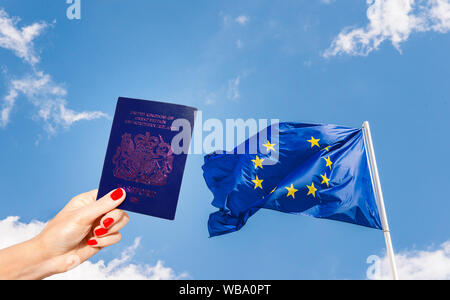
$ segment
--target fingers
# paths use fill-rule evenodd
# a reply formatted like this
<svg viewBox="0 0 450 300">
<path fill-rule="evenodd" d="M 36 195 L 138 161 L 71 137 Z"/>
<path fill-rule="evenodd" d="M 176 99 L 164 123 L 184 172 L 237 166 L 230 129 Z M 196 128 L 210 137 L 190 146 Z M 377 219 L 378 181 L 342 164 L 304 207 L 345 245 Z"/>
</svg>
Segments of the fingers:
<svg viewBox="0 0 450 300">
<path fill-rule="evenodd" d="M 88 240 L 88 245 L 94 248 L 102 248 L 107 247 L 113 245 L 117 243 L 121 240 L 121 233 L 117 232 L 103 237 L 94 237 Z"/>
<path fill-rule="evenodd" d="M 112 233 L 120 231 L 122 228 L 126 226 L 129 221 L 129 217 L 128 214 L 125 214 L 122 218 L 121 220 L 120 220 L 109 228 L 108 231 L 108 233 Z"/>
<path fill-rule="evenodd" d="M 96 227 L 93 232 L 96 237 L 102 237 L 113 234 L 117 232 L 123 228 L 129 221 L 129 216 L 124 211 L 115 209 L 103 217 L 101 222 L 101 226 Z"/>
<path fill-rule="evenodd" d="M 103 216 L 100 222 L 101 227 L 106 228 L 104 229 L 109 229 L 122 219 L 125 218 L 129 220 L 129 217 L 127 213 L 122 210 L 116 209 L 115 209 Z"/>
<path fill-rule="evenodd" d="M 91 223 L 114 209 L 118 206 L 124 201 L 126 197 L 126 193 L 123 189 L 119 188 L 109 193 L 100 199 L 89 205 L 82 208 L 80 214 L 80 218 L 86 223 Z"/>
</svg>

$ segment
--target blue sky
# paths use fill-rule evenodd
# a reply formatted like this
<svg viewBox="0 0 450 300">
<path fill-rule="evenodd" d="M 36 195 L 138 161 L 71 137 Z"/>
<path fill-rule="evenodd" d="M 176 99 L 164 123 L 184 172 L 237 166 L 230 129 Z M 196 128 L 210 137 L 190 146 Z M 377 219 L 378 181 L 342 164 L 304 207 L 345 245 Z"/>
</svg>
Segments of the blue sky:
<svg viewBox="0 0 450 300">
<path fill-rule="evenodd" d="M 169 101 L 194 106 L 202 110 L 204 119 L 277 118 L 282 121 L 332 123 L 358 127 L 366 120 L 370 120 L 394 246 L 397 251 L 416 249 L 434 249 L 449 239 L 450 205 L 446 188 L 450 179 L 449 171 L 450 85 L 450 38 L 450 8 L 448 0 L 418 1 L 396 0 L 397 6 L 378 0 L 371 4 L 361 1 L 286 0 L 276 4 L 272 1 L 167 1 L 81 0 L 82 20 L 69 20 L 66 16 L 67 5 L 64 0 L 50 1 L 0 0 L 4 20 L 16 18 L 13 24 L 17 29 L 34 24 L 41 26 L 32 40 L 17 44 L 0 41 L 0 103 L 4 109 L 9 95 L 16 101 L 0 129 L 1 200 L 0 219 L 19 215 L 22 222 L 50 219 L 72 196 L 98 187 L 116 100 L 120 96 Z M 348 224 L 265 211 L 258 212 L 240 232 L 209 240 L 206 224 L 211 208 L 212 196 L 202 178 L 202 155 L 191 155 L 188 160 L 175 222 L 133 214 L 120 244 L 105 250 L 93 260 L 114 258 L 138 236 L 143 240 L 133 259 L 135 264 L 155 264 L 159 259 L 176 272 L 187 272 L 192 279 L 362 279 L 366 277 L 366 258 L 371 254 L 384 255 L 384 239 L 381 232 Z M 41 82 L 42 86 L 25 87 L 21 84 Z M 400 13 L 393 19 L 392 10 Z"/>
</svg>

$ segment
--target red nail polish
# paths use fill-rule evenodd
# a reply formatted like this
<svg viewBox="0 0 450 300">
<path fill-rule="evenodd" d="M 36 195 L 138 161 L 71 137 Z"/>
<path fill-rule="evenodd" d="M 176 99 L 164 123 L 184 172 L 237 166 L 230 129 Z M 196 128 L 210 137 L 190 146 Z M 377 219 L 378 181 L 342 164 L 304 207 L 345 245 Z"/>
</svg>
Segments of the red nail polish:
<svg viewBox="0 0 450 300">
<path fill-rule="evenodd" d="M 95 235 L 98 236 L 102 236 L 106 234 L 109 231 L 103 228 L 98 228 L 98 229 L 94 231 Z"/>
<path fill-rule="evenodd" d="M 92 239 L 88 241 L 88 245 L 93 246 L 98 244 L 98 242 L 94 239 Z"/>
<path fill-rule="evenodd" d="M 114 223 L 114 219 L 112 218 L 108 218 L 103 221 L 103 225 L 106 229 L 107 228 L 113 224 Z"/>
<path fill-rule="evenodd" d="M 118 188 L 120 189 L 116 189 L 111 195 L 112 200 L 116 201 L 120 199 L 123 195 L 123 193 L 122 189 Z"/>
</svg>

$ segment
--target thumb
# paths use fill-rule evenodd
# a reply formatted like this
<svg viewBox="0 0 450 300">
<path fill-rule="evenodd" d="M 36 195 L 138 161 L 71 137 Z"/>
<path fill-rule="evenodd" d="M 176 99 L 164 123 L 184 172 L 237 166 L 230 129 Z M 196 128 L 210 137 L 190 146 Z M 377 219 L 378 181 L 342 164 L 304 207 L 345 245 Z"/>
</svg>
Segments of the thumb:
<svg viewBox="0 0 450 300">
<path fill-rule="evenodd" d="M 93 203 L 83 208 L 80 214 L 83 221 L 87 223 L 91 223 L 100 217 L 116 208 L 125 200 L 126 196 L 125 192 L 121 187 L 109 193 L 100 199 Z"/>
</svg>

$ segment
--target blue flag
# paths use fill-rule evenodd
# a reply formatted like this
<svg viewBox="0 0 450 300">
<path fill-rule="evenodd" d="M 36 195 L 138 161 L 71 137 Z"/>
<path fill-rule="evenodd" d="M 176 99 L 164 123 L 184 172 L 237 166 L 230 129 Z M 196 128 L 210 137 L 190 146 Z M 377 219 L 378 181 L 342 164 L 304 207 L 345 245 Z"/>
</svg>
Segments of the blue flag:
<svg viewBox="0 0 450 300">
<path fill-rule="evenodd" d="M 262 208 L 295 214 L 301 214 L 321 218 L 346 222 L 378 229 L 382 228 L 373 188 L 362 129 L 356 129 L 333 125 L 324 125 L 293 123 L 279 123 L 254 136 L 238 147 L 231 153 L 215 153 L 207 155 L 203 167 L 205 181 L 215 197 L 211 205 L 219 208 L 217 212 L 211 214 L 208 223 L 209 232 L 211 237 L 233 232 L 242 228 L 250 217 Z"/>
</svg>

